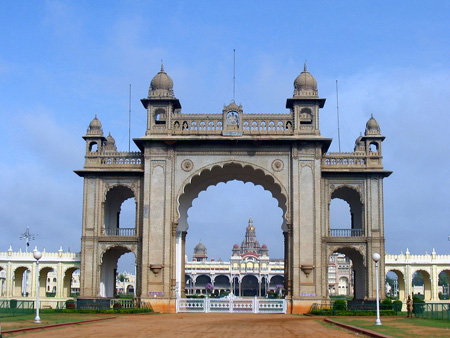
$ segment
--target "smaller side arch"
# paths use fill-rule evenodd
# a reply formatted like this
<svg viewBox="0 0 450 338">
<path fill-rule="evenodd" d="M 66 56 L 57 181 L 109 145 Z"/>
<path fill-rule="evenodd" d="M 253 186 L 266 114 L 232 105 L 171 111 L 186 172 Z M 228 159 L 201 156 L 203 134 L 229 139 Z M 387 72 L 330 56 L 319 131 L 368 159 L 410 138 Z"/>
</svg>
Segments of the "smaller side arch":
<svg viewBox="0 0 450 338">
<path fill-rule="evenodd" d="M 408 282 L 412 285 L 413 294 L 419 294 L 423 295 L 424 301 L 428 301 L 432 299 L 432 295 L 431 278 L 430 271 L 424 270 L 426 269 L 417 268 L 412 272 L 411 277 L 412 275 L 412 280 Z M 424 284 L 422 289 L 419 284 L 419 286 L 415 286 L 413 285 L 413 281 L 417 273 L 419 273 L 422 275 Z"/>
<path fill-rule="evenodd" d="M 358 189 L 353 186 L 346 185 L 336 186 L 332 185 L 332 189 L 329 196 L 328 212 L 329 216 L 329 224 L 328 228 L 331 237 L 357 237 L 364 236 L 366 232 L 364 224 L 364 205 L 361 193 Z M 341 225 L 337 225 L 331 224 L 330 214 L 331 212 L 331 204 L 334 199 L 340 199 L 348 204 L 350 213 L 349 224 Z"/>
<path fill-rule="evenodd" d="M 403 272 L 398 269 L 392 269 L 386 272 L 386 280 L 388 280 L 388 275 L 391 274 L 395 276 L 397 278 L 391 278 L 395 280 L 394 281 L 393 285 L 390 285 L 391 289 L 389 293 L 390 296 L 394 297 L 398 297 L 398 299 L 403 301 L 406 300 L 406 291 L 405 276 Z"/>
<path fill-rule="evenodd" d="M 99 297 L 114 297 L 116 294 L 116 282 L 117 264 L 120 257 L 124 254 L 130 252 L 134 254 L 135 258 L 137 257 L 135 245 L 128 245 L 120 244 L 116 245 L 112 244 L 105 247 L 101 252 L 99 262 L 100 262 L 99 271 L 100 269 L 100 274 Z M 136 284 L 138 281 L 136 279 Z"/>
</svg>

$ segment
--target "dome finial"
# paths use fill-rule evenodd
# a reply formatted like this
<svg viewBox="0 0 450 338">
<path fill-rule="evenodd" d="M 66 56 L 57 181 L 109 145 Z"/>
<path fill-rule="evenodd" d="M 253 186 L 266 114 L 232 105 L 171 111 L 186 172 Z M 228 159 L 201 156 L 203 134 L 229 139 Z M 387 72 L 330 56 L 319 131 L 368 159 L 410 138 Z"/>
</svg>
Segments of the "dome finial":
<svg viewBox="0 0 450 338">
<path fill-rule="evenodd" d="M 317 82 L 313 76 L 308 72 L 306 59 L 304 63 L 304 69 L 302 73 L 298 75 L 294 82 L 294 98 L 307 97 L 312 97 L 317 98 L 318 96 Z"/>
<path fill-rule="evenodd" d="M 169 97 L 174 98 L 173 87 L 173 82 L 169 75 L 164 71 L 164 67 L 163 60 L 161 60 L 161 70 L 155 75 L 150 84 L 149 93 L 149 97 Z"/>
</svg>

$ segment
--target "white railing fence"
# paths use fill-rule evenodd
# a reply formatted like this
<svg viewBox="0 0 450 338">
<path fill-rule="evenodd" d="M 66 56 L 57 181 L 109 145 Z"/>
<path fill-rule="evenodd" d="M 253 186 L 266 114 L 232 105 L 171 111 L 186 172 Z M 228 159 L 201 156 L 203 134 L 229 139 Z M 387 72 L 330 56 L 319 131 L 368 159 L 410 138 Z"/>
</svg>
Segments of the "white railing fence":
<svg viewBox="0 0 450 338">
<path fill-rule="evenodd" d="M 234 298 L 230 299 L 222 298 L 181 298 L 177 299 L 176 309 L 177 313 L 184 312 L 200 313 L 219 312 L 248 313 L 281 313 L 285 314 L 287 306 L 285 299 L 260 299 L 256 297 L 254 298 Z"/>
</svg>

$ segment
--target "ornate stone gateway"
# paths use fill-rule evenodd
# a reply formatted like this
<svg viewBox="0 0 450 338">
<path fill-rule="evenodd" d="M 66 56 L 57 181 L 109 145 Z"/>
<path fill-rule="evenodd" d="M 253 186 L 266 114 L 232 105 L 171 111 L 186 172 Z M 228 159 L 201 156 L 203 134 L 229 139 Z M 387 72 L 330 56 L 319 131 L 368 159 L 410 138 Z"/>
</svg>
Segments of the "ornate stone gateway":
<svg viewBox="0 0 450 338">
<path fill-rule="evenodd" d="M 188 231 L 187 213 L 194 199 L 211 185 L 236 179 L 262 186 L 277 199 L 284 216 L 281 228 L 285 239 L 285 289 L 287 293 L 287 313 L 300 313 L 308 311 L 311 304 L 327 299 L 327 267 L 329 256 L 334 252 L 344 253 L 352 259 L 355 270 L 355 298 L 375 298 L 374 265 L 370 257 L 375 250 L 384 258 L 383 179 L 391 173 L 383 169 L 381 145 L 383 140 L 378 123 L 372 118 L 367 122 L 365 135 L 357 138 L 354 153 L 326 153 L 332 140 L 319 135 L 319 109 L 324 106 L 325 99 L 319 98 L 316 81 L 304 66 L 305 70 L 294 80 L 294 95 L 286 101 L 287 114 L 245 114 L 242 107 L 233 102 L 223 108 L 222 114 L 182 114 L 180 101 L 174 96 L 172 80 L 163 69 L 152 79 L 147 97 L 141 100 L 147 111 L 147 125 L 145 136 L 133 140 L 141 151 L 136 153 L 118 152 L 111 134 L 105 139 L 100 121 L 96 118 L 91 122 L 85 136 L 86 152 L 84 169 L 76 171 L 84 180 L 81 281 L 81 296 L 86 298 L 113 297 L 115 290 L 115 271 L 118 259 L 123 253 L 131 252 L 135 254 L 137 279 L 136 297 L 151 304 L 156 311 L 175 312 L 177 297 L 184 297 L 185 237 Z M 352 224 L 345 229 L 336 229 L 330 226 L 329 205 L 333 198 L 343 199 L 350 205 Z M 134 198 L 136 205 L 135 225 L 120 225 L 120 206 L 128 198 Z M 379 288 L 384 289 L 383 278 Z M 380 269 L 384 272 L 384 260 Z"/>
</svg>

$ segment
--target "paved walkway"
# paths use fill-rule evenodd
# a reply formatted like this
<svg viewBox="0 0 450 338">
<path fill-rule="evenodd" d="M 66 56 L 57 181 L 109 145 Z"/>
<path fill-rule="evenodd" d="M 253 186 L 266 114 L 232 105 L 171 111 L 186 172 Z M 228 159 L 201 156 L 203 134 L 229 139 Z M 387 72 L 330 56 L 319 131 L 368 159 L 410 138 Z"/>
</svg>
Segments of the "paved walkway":
<svg viewBox="0 0 450 338">
<path fill-rule="evenodd" d="M 178 337 L 187 338 L 261 338 L 269 337 L 274 338 L 309 337 L 356 337 L 356 334 L 324 323 L 322 319 L 295 316 L 291 315 L 241 314 L 210 314 L 173 314 L 121 316 L 113 320 L 43 330 L 43 331 L 26 333 L 24 337 L 69 338 L 92 337 L 99 338 L 106 337 L 110 338 L 119 337 L 145 338 L 149 337 L 168 338 Z"/>
</svg>

